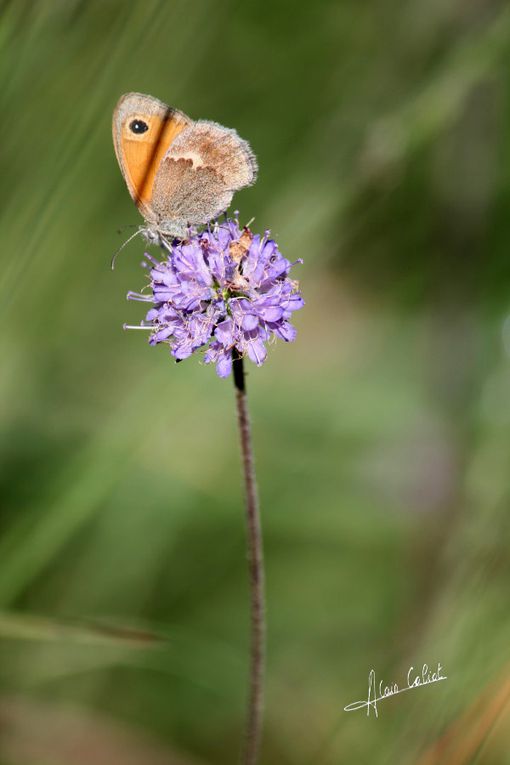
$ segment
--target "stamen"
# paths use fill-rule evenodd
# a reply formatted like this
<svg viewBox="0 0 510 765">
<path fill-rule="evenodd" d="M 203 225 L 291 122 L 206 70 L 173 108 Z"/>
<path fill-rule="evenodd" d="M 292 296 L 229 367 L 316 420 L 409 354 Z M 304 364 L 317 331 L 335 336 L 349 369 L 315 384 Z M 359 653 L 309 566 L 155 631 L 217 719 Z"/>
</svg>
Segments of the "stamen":
<svg viewBox="0 0 510 765">
<path fill-rule="evenodd" d="M 153 265 L 157 266 L 161 265 L 161 261 L 160 261 L 149 253 L 145 251 L 144 256 L 145 258 L 150 261 Z"/>
<path fill-rule="evenodd" d="M 153 330 L 155 326 L 151 325 L 133 325 L 123 324 L 123 329 L 126 330 Z"/>
<path fill-rule="evenodd" d="M 126 299 L 141 302 L 154 302 L 153 296 L 147 295 L 143 295 L 139 293 L 130 290 L 127 294 Z"/>
</svg>

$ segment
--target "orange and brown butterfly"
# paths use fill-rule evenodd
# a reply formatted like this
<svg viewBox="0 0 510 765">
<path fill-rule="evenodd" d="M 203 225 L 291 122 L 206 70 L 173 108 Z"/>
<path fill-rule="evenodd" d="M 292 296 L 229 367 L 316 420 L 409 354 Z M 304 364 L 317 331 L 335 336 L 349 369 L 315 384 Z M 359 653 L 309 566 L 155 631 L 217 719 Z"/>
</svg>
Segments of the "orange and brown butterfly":
<svg viewBox="0 0 510 765">
<path fill-rule="evenodd" d="M 186 238 L 188 227 L 207 223 L 226 210 L 230 205 L 234 192 L 255 182 L 257 174 L 256 159 L 248 143 L 240 138 L 234 130 L 206 120 L 194 121 L 184 114 L 151 96 L 138 93 L 127 93 L 120 98 L 113 115 L 113 141 L 118 162 L 130 193 L 145 220 L 145 226 L 141 230 L 151 242 L 162 243 L 167 238 Z"/>
</svg>

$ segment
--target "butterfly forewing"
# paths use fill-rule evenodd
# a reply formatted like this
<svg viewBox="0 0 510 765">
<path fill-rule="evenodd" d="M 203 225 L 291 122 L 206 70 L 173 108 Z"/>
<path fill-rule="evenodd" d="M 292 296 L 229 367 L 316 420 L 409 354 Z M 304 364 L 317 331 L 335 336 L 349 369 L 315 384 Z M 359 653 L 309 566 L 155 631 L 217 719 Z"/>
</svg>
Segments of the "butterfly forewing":
<svg viewBox="0 0 510 765">
<path fill-rule="evenodd" d="M 191 124 L 191 120 L 183 113 L 169 107 L 160 101 L 140 94 L 131 93 L 121 98 L 114 113 L 113 126 L 114 144 L 118 161 L 130 194 L 146 219 L 154 220 L 151 201 L 155 176 L 162 160 L 170 145 L 183 129 Z"/>
</svg>

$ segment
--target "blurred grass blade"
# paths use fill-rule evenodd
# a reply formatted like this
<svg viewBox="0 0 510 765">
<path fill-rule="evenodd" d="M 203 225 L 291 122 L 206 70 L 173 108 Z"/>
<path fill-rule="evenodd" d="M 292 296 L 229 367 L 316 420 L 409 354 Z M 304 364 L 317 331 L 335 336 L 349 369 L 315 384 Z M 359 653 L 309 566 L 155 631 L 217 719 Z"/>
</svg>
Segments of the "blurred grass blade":
<svg viewBox="0 0 510 765">
<path fill-rule="evenodd" d="M 453 723 L 444 735 L 418 760 L 417 765 L 468 765 L 473 762 L 475 757 L 482 747 L 486 743 L 498 720 L 510 701 L 510 674 L 508 670 L 502 675 L 507 677 L 502 683 L 491 684 L 457 721 Z"/>
<path fill-rule="evenodd" d="M 149 631 L 109 624 L 90 624 L 59 620 L 27 614 L 21 614 L 9 612 L 0 612 L 0 638 L 33 641 L 63 641 L 70 643 L 95 644 L 144 648 L 156 644 L 161 644 L 165 642 L 165 638 Z"/>
</svg>

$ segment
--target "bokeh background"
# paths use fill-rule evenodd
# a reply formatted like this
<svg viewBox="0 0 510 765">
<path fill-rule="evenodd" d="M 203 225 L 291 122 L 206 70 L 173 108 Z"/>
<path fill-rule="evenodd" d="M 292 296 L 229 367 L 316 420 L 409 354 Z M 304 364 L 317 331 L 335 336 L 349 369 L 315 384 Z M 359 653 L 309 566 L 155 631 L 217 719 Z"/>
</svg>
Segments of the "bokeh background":
<svg viewBox="0 0 510 765">
<path fill-rule="evenodd" d="M 248 609 L 242 497 L 232 385 L 193 358 L 176 367 L 163 348 L 151 349 L 140 332 L 124 333 L 121 324 L 140 320 L 144 307 L 124 301 L 127 290 L 142 287 L 142 241 L 131 242 L 111 273 L 110 257 L 140 218 L 125 188 L 111 145 L 111 112 L 119 96 L 130 89 L 150 93 L 188 113 L 234 127 L 253 144 L 261 166 L 258 183 L 234 199 L 242 221 L 255 216 L 254 230 L 270 227 L 286 257 L 305 259 L 299 275 L 307 306 L 294 319 L 300 333 L 296 344 L 273 347 L 267 365 L 250 369 L 249 383 L 265 537 L 269 630 L 267 708 L 262 765 L 341 765 L 355 763 L 508 763 L 510 747 L 509 678 L 510 398 L 510 8 L 497 0 L 400 0 L 316 2 L 243 0 L 13 0 L 0 3 L 1 268 L 0 765 L 223 765 L 236 760 L 243 723 L 248 639 Z M 380 679 L 404 684 L 408 668 L 440 662 L 449 680 L 383 702 L 378 719 L 342 707 L 365 696 L 371 667 Z"/>
</svg>

